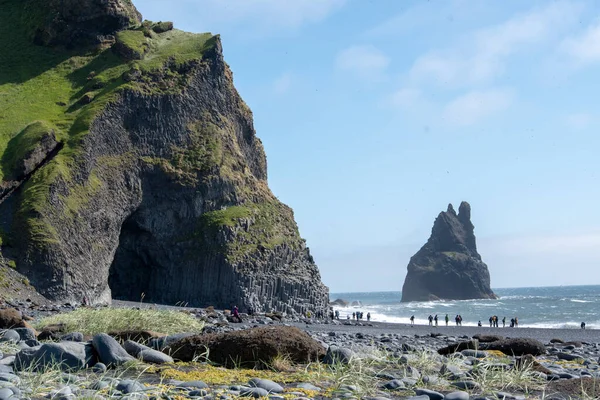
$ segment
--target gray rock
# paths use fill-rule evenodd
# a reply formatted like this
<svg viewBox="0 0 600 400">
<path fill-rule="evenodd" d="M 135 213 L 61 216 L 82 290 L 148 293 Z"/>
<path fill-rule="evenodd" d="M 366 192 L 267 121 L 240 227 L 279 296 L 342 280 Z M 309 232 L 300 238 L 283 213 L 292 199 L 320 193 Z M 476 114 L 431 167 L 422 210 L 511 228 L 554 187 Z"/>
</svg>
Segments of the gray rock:
<svg viewBox="0 0 600 400">
<path fill-rule="evenodd" d="M 143 350 L 138 354 L 137 358 L 147 363 L 161 364 L 174 362 L 173 358 L 159 351 L 151 349 L 146 349 L 148 350 Z"/>
<path fill-rule="evenodd" d="M 102 380 L 99 380 L 90 385 L 89 389 L 99 391 L 103 389 L 108 388 L 110 385 L 110 383 L 106 381 Z"/>
<path fill-rule="evenodd" d="M 0 373 L 14 373 L 14 371 L 12 366 L 0 364 Z"/>
<path fill-rule="evenodd" d="M 118 366 L 135 359 L 127 353 L 123 348 L 115 339 L 108 335 L 103 333 L 101 333 L 93 337 L 92 344 L 98 355 L 100 361 L 108 366 L 114 365 Z"/>
<path fill-rule="evenodd" d="M 406 377 L 404 378 L 402 378 L 401 381 L 407 386 L 412 386 L 416 385 L 417 381 L 417 379 Z"/>
<path fill-rule="evenodd" d="M 17 332 L 20 336 L 20 340 L 25 341 L 32 340 L 36 340 L 37 336 L 34 330 L 30 328 L 26 328 L 22 327 L 23 328 L 13 328 L 13 330 Z"/>
<path fill-rule="evenodd" d="M 419 395 L 415 396 L 411 396 L 405 399 L 408 400 L 430 400 L 430 397 L 427 395 Z"/>
<path fill-rule="evenodd" d="M 188 388 L 201 389 L 205 389 L 209 387 L 206 383 L 202 381 L 197 380 L 195 381 L 182 382 L 175 386 L 178 388 Z"/>
<path fill-rule="evenodd" d="M 30 339 L 23 342 L 29 347 L 35 347 L 40 346 L 43 344 L 36 339 Z"/>
<path fill-rule="evenodd" d="M 126 394 L 143 391 L 145 389 L 143 385 L 137 381 L 128 379 L 120 381 L 116 387 L 116 391 L 117 390 L 125 394 Z"/>
<path fill-rule="evenodd" d="M 396 390 L 405 389 L 406 387 L 403 381 L 398 379 L 394 379 L 389 381 L 381 386 L 385 389 L 392 390 Z"/>
<path fill-rule="evenodd" d="M 517 395 L 505 392 L 496 392 L 495 395 L 498 400 L 526 400 L 526 397 L 521 395 Z"/>
<path fill-rule="evenodd" d="M 83 342 L 84 340 L 84 335 L 80 332 L 70 332 L 72 333 L 67 333 L 67 334 L 61 337 L 61 341 L 66 341 Z"/>
<path fill-rule="evenodd" d="M 243 397 L 252 397 L 257 398 L 264 397 L 269 395 L 268 391 L 262 388 L 256 387 L 251 387 L 247 388 L 243 388 L 240 392 L 240 396 Z"/>
<path fill-rule="evenodd" d="M 583 358 L 582 356 L 577 354 L 573 354 L 561 352 L 554 354 L 556 355 L 558 359 L 563 360 L 570 361 L 579 360 L 583 360 Z"/>
<path fill-rule="evenodd" d="M 195 335 L 195 333 L 181 333 L 177 334 L 150 339 L 149 346 L 153 349 L 160 351 L 164 350 L 167 346 L 180 340 L 187 337 Z"/>
<path fill-rule="evenodd" d="M 107 366 L 103 363 L 98 362 L 92 367 L 92 371 L 95 373 L 101 374 L 106 372 L 107 370 Z"/>
<path fill-rule="evenodd" d="M 432 390 L 426 389 L 416 389 L 415 392 L 418 396 L 423 395 L 427 396 L 430 400 L 443 400 L 445 396 L 441 393 Z"/>
<path fill-rule="evenodd" d="M 477 382 L 471 381 L 456 381 L 458 382 L 453 382 L 452 385 L 456 387 L 461 389 L 472 390 L 480 388 L 480 386 Z"/>
<path fill-rule="evenodd" d="M 9 329 L 2 332 L 0 330 L 0 342 L 4 342 L 17 343 L 21 340 L 21 338 L 18 332 L 13 329 Z"/>
<path fill-rule="evenodd" d="M 188 393 L 188 396 L 195 397 L 203 397 L 207 395 L 208 393 L 206 390 L 202 389 L 196 389 L 198 390 L 193 390 Z"/>
<path fill-rule="evenodd" d="M 466 350 L 462 350 L 461 353 L 462 354 L 467 357 L 482 358 L 486 358 L 488 354 L 482 351 L 481 351 L 469 349 L 464 349 Z"/>
<path fill-rule="evenodd" d="M 48 366 L 55 365 L 58 361 L 62 370 L 75 370 L 89 367 L 96 362 L 92 347 L 87 344 L 71 342 L 63 342 L 59 343 L 46 343 L 39 347 L 30 348 L 21 350 L 16 356 L 14 364 L 17 370 L 27 369 L 31 367 L 35 370 L 41 370 Z"/>
<path fill-rule="evenodd" d="M 254 387 L 261 388 L 266 390 L 270 393 L 283 393 L 284 390 L 282 386 L 270 380 L 256 378 L 252 378 L 248 383 L 249 387 Z"/>
<path fill-rule="evenodd" d="M 17 385 L 20 383 L 20 379 L 17 375 L 8 373 L 0 373 L 0 382 L 8 382 L 12 384 Z"/>
<path fill-rule="evenodd" d="M 0 400 L 7 400 L 14 396 L 18 396 L 20 393 L 17 388 L 13 387 L 8 387 L 6 388 L 0 388 Z"/>
<path fill-rule="evenodd" d="M 299 383 L 295 385 L 294 386 L 294 387 L 307 390 L 317 391 L 321 391 L 322 389 L 310 383 L 302 382 L 304 383 Z"/>
<path fill-rule="evenodd" d="M 331 365 L 336 363 L 347 364 L 349 363 L 353 356 L 352 350 L 342 347 L 333 346 L 329 346 L 325 358 L 323 359 L 323 363 Z"/>
<path fill-rule="evenodd" d="M 149 347 L 134 341 L 130 340 L 126 340 L 123 345 L 123 347 L 127 352 L 129 354 L 132 356 L 137 358 L 138 355 L 141 351 L 146 350 L 151 350 L 151 348 Z"/>
<path fill-rule="evenodd" d="M 471 399 L 469 393 L 462 391 L 455 391 L 457 392 L 452 392 L 445 395 L 445 399 L 443 400 L 467 400 Z"/>
</svg>

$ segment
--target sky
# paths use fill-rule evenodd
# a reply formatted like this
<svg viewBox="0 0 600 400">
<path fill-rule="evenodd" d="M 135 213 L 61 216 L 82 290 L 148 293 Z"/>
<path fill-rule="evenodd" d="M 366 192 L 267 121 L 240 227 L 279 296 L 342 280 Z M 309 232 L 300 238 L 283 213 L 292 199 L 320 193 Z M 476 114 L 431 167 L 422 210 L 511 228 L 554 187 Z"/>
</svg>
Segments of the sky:
<svg viewBox="0 0 600 400">
<path fill-rule="evenodd" d="M 600 11 L 600 3 L 592 1 L 508 1 L 287 0 L 135 0 L 135 4 L 147 20 L 173 20 L 177 29 L 221 34 L 225 58 L 233 71 L 236 88 L 253 111 L 255 127 L 267 153 L 270 188 L 279 199 L 293 208 L 300 229 L 331 292 L 400 291 L 410 257 L 428 240 L 435 217 L 452 202 L 456 209 L 462 200 L 470 202 L 479 251 L 490 270 L 492 287 L 513 287 L 600 284 Z"/>
</svg>

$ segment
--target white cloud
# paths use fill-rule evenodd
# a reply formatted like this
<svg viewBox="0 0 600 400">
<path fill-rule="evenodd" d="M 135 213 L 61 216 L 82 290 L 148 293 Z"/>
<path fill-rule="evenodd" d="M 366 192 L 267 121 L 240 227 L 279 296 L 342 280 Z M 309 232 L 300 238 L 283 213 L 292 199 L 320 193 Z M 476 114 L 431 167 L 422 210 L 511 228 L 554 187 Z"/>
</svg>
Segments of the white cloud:
<svg viewBox="0 0 600 400">
<path fill-rule="evenodd" d="M 569 57 L 572 62 L 580 66 L 592 64 L 600 62 L 600 22 L 595 25 L 590 26 L 587 30 L 577 37 L 573 37 L 563 40 L 560 46 L 560 51 Z"/>
<path fill-rule="evenodd" d="M 458 97 L 445 106 L 442 117 L 445 121 L 454 125 L 463 126 L 467 126 L 475 124 L 508 108 L 511 104 L 514 98 L 514 94 L 512 90 L 506 89 L 493 89 L 482 91 L 471 91 L 464 95 Z"/>
<path fill-rule="evenodd" d="M 591 114 L 585 113 L 572 113 L 574 114 L 567 115 L 565 119 L 565 123 L 569 128 L 578 130 L 587 128 L 593 122 L 594 118 Z"/>
<path fill-rule="evenodd" d="M 352 73 L 367 81 L 378 81 L 384 79 L 386 71 L 390 62 L 389 58 L 380 50 L 373 46 L 363 45 L 365 46 L 352 46 L 340 52 L 337 56 L 335 64 L 337 69 Z"/>
<path fill-rule="evenodd" d="M 136 5 L 146 18 L 155 18 L 154 15 L 175 20 L 177 26 L 178 21 L 188 21 L 191 16 L 195 22 L 184 24 L 183 28 L 198 31 L 209 31 L 222 33 L 230 27 L 245 33 L 256 34 L 269 34 L 274 32 L 295 30 L 303 25 L 320 22 L 343 6 L 347 0 L 225 0 L 174 0 L 166 7 L 164 0 L 137 0 Z"/>
<path fill-rule="evenodd" d="M 544 42 L 557 36 L 563 28 L 572 24 L 581 12 L 581 7 L 578 3 L 553 2 L 542 8 L 536 9 L 527 13 L 518 15 L 498 25 L 470 33 L 464 40 L 449 48 L 433 51 L 418 58 L 415 62 L 410 72 L 410 77 L 414 80 L 421 82 L 428 82 L 433 81 L 438 84 L 452 86 L 465 86 L 490 81 L 502 74 L 505 70 L 508 59 L 513 54 Z"/>
<path fill-rule="evenodd" d="M 389 98 L 389 104 L 395 107 L 402 108 L 409 108 L 414 106 L 422 100 L 422 94 L 419 89 L 409 88 L 403 88 L 393 93 Z"/>
<path fill-rule="evenodd" d="M 286 72 L 282 74 L 274 81 L 273 86 L 273 90 L 275 94 L 281 95 L 286 93 L 289 91 L 292 84 L 292 77 L 291 73 L 287 72 Z"/>
</svg>

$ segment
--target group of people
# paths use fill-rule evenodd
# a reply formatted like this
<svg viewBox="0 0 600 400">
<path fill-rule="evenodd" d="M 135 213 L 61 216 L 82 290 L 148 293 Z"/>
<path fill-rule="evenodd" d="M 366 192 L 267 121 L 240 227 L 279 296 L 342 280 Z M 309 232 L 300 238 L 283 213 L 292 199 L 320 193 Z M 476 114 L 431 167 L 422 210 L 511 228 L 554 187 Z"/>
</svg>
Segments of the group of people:
<svg viewBox="0 0 600 400">
<path fill-rule="evenodd" d="M 489 321 L 490 327 L 499 327 L 499 321 L 498 317 L 495 315 L 489 317 Z M 511 328 L 516 327 L 518 327 L 518 319 L 519 318 L 515 317 L 510 319 L 510 326 Z M 503 317 L 502 322 L 503 328 L 506 327 L 506 317 Z M 477 326 L 481 327 L 482 325 L 481 321 L 479 321 Z"/>
<path fill-rule="evenodd" d="M 355 321 L 363 320 L 364 318 L 364 313 L 359 311 L 357 311 L 352 313 L 352 320 L 357 320 Z M 340 314 L 339 310 L 334 310 L 336 311 L 330 311 L 329 315 L 330 319 L 334 319 L 339 320 L 340 318 Z M 371 315 L 369 311 L 366 316 L 368 323 L 371 319 Z M 350 319 L 350 315 L 348 313 L 345 318 Z"/>
<path fill-rule="evenodd" d="M 428 317 L 429 326 L 438 326 L 439 319 L 437 314 L 432 316 L 431 313 Z M 494 315 L 489 318 L 490 327 L 499 327 L 499 320 L 498 316 Z M 456 326 L 462 326 L 462 322 L 463 318 L 459 313 L 454 317 Z M 518 327 L 519 322 L 517 317 L 515 317 L 510 319 L 510 327 Z M 447 313 L 444 318 L 445 324 L 447 327 L 449 323 L 449 317 Z M 410 318 L 410 324 L 414 326 L 415 317 L 413 314 Z M 502 317 L 502 326 L 506 328 L 506 317 Z M 478 321 L 478 326 L 481 327 L 482 325 L 481 321 Z M 582 323 L 582 329 L 585 329 L 585 323 Z"/>
</svg>

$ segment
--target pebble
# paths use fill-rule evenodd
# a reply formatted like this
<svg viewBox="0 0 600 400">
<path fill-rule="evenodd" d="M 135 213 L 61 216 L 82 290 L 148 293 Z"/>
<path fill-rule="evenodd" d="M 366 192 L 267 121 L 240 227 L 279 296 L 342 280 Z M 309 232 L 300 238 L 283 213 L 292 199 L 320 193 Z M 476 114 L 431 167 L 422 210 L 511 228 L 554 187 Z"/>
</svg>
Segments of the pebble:
<svg viewBox="0 0 600 400">
<path fill-rule="evenodd" d="M 441 393 L 432 390 L 426 389 L 416 389 L 415 392 L 418 396 L 423 395 L 427 396 L 430 400 L 443 400 L 445 396 Z"/>
<path fill-rule="evenodd" d="M 445 399 L 443 400 L 467 400 L 471 399 L 469 393 L 462 391 L 455 391 L 457 392 L 452 392 L 445 395 Z"/>
<path fill-rule="evenodd" d="M 120 391 L 125 394 L 127 394 L 142 391 L 146 388 L 138 382 L 134 380 L 129 380 L 127 379 L 122 381 L 116 386 L 116 390 Z"/>
<path fill-rule="evenodd" d="M 257 398 L 264 397 L 269 395 L 268 391 L 262 388 L 256 387 L 251 387 L 247 388 L 243 388 L 240 392 L 240 396 L 245 397 L 252 397 Z"/>
</svg>

